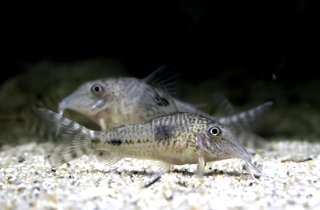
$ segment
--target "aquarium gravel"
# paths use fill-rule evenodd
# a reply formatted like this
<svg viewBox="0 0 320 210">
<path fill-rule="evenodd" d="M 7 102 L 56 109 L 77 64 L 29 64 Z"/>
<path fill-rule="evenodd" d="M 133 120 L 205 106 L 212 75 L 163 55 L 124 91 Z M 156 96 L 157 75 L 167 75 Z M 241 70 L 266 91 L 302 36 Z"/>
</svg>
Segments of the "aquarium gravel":
<svg viewBox="0 0 320 210">
<path fill-rule="evenodd" d="M 238 159 L 233 159 L 208 163 L 205 169 L 205 176 L 200 180 L 196 175 L 196 165 L 175 166 L 172 171 L 162 176 L 160 180 L 146 188 L 141 188 L 142 184 L 152 176 L 152 172 L 156 166 L 155 162 L 132 159 L 124 159 L 111 166 L 106 166 L 93 156 L 85 156 L 55 169 L 51 168 L 46 156 L 56 146 L 51 143 L 29 143 L 16 146 L 2 146 L 0 153 L 0 209 L 4 210 L 9 209 L 96 209 L 188 209 L 192 210 L 205 209 L 320 209 L 320 144 L 289 140 L 267 144 L 266 149 L 257 150 L 253 160 L 254 164 L 265 174 L 258 179 L 253 179 L 244 168 L 244 162 Z"/>
</svg>

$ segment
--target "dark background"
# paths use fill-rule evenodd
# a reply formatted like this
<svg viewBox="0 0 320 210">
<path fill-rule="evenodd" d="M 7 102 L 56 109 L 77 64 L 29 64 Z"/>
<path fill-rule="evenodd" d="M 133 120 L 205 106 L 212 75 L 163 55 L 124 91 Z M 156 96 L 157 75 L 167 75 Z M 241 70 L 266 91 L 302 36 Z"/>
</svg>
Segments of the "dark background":
<svg viewBox="0 0 320 210">
<path fill-rule="evenodd" d="M 306 24 L 305 17 L 308 13 L 307 1 L 303 0 L 269 2 L 265 3 L 221 1 L 216 2 L 200 0 L 181 0 L 177 1 L 124 2 L 120 1 L 116 2 L 107 1 L 104 5 L 73 4 L 69 5 L 35 5 L 31 8 L 24 5 L 13 7 L 3 19 L 4 23 L 2 29 L 4 45 L 4 64 L 7 68 L 2 72 L 1 81 L 23 71 L 21 64 L 40 61 L 48 58 L 54 61 L 69 61 L 85 59 L 99 56 L 120 58 L 132 70 L 139 76 L 150 72 L 162 64 L 173 62 L 182 65 L 185 78 L 199 81 L 204 78 L 213 77 L 228 68 L 242 69 L 244 79 L 248 76 L 259 79 L 269 79 L 271 74 L 275 74 L 280 78 L 288 80 L 314 79 L 318 74 L 316 68 L 310 64 L 312 58 L 309 47 L 313 44 L 310 29 Z"/>
<path fill-rule="evenodd" d="M 54 4 L 29 6 L 21 5 L 12 5 L 3 19 L 2 31 L 3 51 L 0 84 L 15 76 L 28 72 L 24 66 L 47 60 L 58 63 L 69 63 L 97 58 L 116 58 L 123 64 L 130 75 L 141 78 L 149 74 L 163 64 L 174 64 L 177 68 L 173 71 L 179 71 L 181 79 L 190 87 L 201 87 L 192 93 L 196 98 L 205 92 L 199 92 L 206 82 L 221 85 L 218 90 L 205 89 L 208 92 L 221 91 L 237 106 L 261 103 L 268 100 L 274 101 L 276 106 L 265 126 L 260 132 L 269 136 L 303 137 L 308 136 L 318 140 L 320 133 L 315 129 L 320 120 L 318 109 L 320 105 L 319 93 L 319 64 L 314 53 L 316 40 L 316 26 L 309 21 L 309 10 L 307 0 L 255 2 L 187 0 L 159 1 L 138 2 L 108 1 L 101 5 L 83 3 L 71 4 Z"/>
</svg>

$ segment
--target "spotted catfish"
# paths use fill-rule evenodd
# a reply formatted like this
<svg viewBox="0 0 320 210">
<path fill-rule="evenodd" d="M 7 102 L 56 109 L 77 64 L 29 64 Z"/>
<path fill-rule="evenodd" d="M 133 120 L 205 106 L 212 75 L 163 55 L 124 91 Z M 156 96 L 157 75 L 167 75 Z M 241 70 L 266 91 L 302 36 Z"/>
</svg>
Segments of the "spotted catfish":
<svg viewBox="0 0 320 210">
<path fill-rule="evenodd" d="M 99 125 L 103 131 L 118 124 L 137 123 L 150 119 L 154 116 L 148 114 L 143 108 L 158 106 L 156 108 L 166 110 L 168 104 L 160 102 L 161 98 L 157 95 L 152 95 L 153 91 L 148 91 L 151 86 L 159 86 L 174 96 L 175 88 L 176 75 L 167 77 L 166 66 L 162 66 L 157 70 L 146 78 L 140 79 L 130 77 L 110 78 L 90 81 L 82 85 L 70 95 L 63 99 L 59 104 L 59 111 L 62 116 L 65 110 L 68 109 L 76 111 L 84 115 Z M 180 112 L 194 113 L 205 116 L 213 121 L 228 125 L 243 124 L 252 121 L 265 112 L 271 107 L 272 102 L 267 102 L 252 109 L 247 111 L 220 118 L 214 117 L 198 109 L 194 106 L 190 104 L 174 98 L 173 101 Z M 163 94 L 160 90 L 160 97 Z"/>
<path fill-rule="evenodd" d="M 123 158 L 130 158 L 160 161 L 161 165 L 155 174 L 159 177 L 166 172 L 174 165 L 193 164 L 197 164 L 197 173 L 200 177 L 203 176 L 206 162 L 216 161 L 224 159 L 237 158 L 244 160 L 250 170 L 252 175 L 260 176 L 261 172 L 252 163 L 250 155 L 242 145 L 237 140 L 237 138 L 233 131 L 232 127 L 221 124 L 203 116 L 193 113 L 185 113 L 181 112 L 168 114 L 143 122 L 136 124 L 126 124 L 109 129 L 106 131 L 93 131 L 52 111 L 40 108 L 39 111 L 46 121 L 51 122 L 52 127 L 58 131 L 61 138 L 66 140 L 56 148 L 50 158 L 51 164 L 56 167 L 80 157 L 84 155 L 95 153 L 98 151 L 104 151 L 104 159 L 108 165 L 115 163 Z"/>
</svg>

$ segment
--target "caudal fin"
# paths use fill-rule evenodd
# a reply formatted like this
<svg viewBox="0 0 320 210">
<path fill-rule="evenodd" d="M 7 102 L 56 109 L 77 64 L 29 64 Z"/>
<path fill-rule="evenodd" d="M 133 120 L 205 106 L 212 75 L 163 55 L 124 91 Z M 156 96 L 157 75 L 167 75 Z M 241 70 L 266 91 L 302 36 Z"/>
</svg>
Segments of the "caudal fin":
<svg viewBox="0 0 320 210">
<path fill-rule="evenodd" d="M 64 163 L 66 163 L 85 155 L 93 153 L 94 151 L 91 146 L 91 140 L 94 135 L 94 131 L 92 131 L 71 120 L 67 119 L 56 113 L 46 109 L 38 108 L 38 111 L 41 117 L 50 125 L 50 129 L 53 129 L 53 131 L 56 131 L 57 137 L 61 140 L 61 144 L 57 146 L 54 151 L 49 158 L 50 162 L 53 167 L 56 167 Z"/>
<path fill-rule="evenodd" d="M 239 126 L 239 125 L 243 125 L 246 126 L 256 120 L 270 109 L 273 104 L 274 103 L 270 101 L 262 104 L 247 111 L 241 112 L 237 114 L 231 115 L 226 117 L 218 118 L 218 121 L 223 124 Z"/>
</svg>

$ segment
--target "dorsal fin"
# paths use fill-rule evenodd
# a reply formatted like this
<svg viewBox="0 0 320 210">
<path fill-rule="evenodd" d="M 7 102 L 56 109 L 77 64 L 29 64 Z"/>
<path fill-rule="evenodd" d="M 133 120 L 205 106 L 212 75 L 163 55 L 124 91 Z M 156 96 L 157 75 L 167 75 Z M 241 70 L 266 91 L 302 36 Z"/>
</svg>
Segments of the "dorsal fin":
<svg viewBox="0 0 320 210">
<path fill-rule="evenodd" d="M 173 73 L 173 72 L 168 70 L 174 65 L 170 65 L 166 64 L 161 66 L 156 70 L 143 79 L 142 80 L 147 84 L 153 86 L 160 86 L 168 92 L 168 94 L 174 97 L 180 97 L 180 88 L 179 75 L 177 72 Z"/>
<path fill-rule="evenodd" d="M 213 104 L 216 108 L 216 113 L 226 116 L 235 114 L 236 112 L 235 108 L 232 103 L 231 103 L 227 97 L 220 92 L 215 92 L 211 95 L 213 95 L 213 100 L 212 98 Z"/>
<path fill-rule="evenodd" d="M 145 113 L 145 119 L 147 120 L 158 117 L 171 114 L 178 112 L 178 110 L 175 103 L 173 98 L 170 95 L 165 88 L 158 84 L 154 84 L 153 86 L 148 85 L 147 87 L 146 85 L 146 91 L 143 92 L 145 93 L 143 96 L 140 101 L 144 103 L 138 104 L 138 110 Z"/>
</svg>

